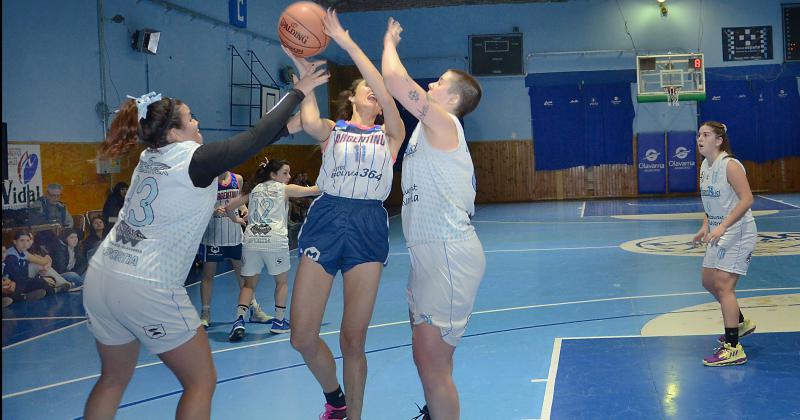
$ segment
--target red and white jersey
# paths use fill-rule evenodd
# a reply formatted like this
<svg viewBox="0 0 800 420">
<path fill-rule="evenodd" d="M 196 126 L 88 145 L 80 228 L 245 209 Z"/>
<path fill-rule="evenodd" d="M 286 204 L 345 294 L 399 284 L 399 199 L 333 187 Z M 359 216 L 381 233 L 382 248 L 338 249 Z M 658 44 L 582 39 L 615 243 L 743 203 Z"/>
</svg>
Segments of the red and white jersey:
<svg viewBox="0 0 800 420">
<path fill-rule="evenodd" d="M 323 146 L 322 164 L 317 181 L 317 185 L 323 193 L 345 198 L 375 200 L 383 201 L 388 197 L 392 185 L 393 171 L 392 167 L 394 162 L 388 143 L 388 139 L 381 126 L 364 127 L 339 120 L 332 129 L 329 138 Z"/>
<path fill-rule="evenodd" d="M 213 211 L 207 227 L 200 244 L 215 246 L 235 246 L 242 243 L 242 227 L 229 218 L 226 214 L 219 214 Z M 223 185 L 222 181 L 223 177 L 218 177 L 217 190 L 217 199 L 214 207 L 217 208 L 226 206 L 231 201 L 239 196 L 241 187 L 235 174 L 229 171 L 230 177 L 229 183 Z"/>
</svg>

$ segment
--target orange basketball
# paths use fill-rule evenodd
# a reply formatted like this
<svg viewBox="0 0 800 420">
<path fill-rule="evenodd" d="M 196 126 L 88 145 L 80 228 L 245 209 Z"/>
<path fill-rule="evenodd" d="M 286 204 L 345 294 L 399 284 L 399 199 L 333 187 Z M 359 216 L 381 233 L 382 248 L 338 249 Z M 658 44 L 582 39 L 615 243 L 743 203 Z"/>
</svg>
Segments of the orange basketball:
<svg viewBox="0 0 800 420">
<path fill-rule="evenodd" d="M 279 19 L 278 32 L 281 43 L 297 57 L 310 57 L 320 53 L 328 46 L 329 38 L 324 32 L 323 17 L 325 13 L 324 9 L 317 4 L 309 1 L 300 1 L 289 5 L 281 15 Z"/>
</svg>

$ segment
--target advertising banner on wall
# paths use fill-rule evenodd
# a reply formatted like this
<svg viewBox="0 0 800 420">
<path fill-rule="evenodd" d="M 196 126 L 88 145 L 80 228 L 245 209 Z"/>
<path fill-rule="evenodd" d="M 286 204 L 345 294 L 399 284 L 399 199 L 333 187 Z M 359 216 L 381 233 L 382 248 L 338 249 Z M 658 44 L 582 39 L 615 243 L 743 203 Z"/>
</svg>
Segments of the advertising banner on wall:
<svg viewBox="0 0 800 420">
<path fill-rule="evenodd" d="M 2 206 L 3 210 L 10 209 L 18 209 L 28 207 L 30 203 L 34 202 L 43 194 L 42 181 L 42 165 L 39 145 L 15 144 L 8 144 L 8 179 L 3 181 Z"/>
<path fill-rule="evenodd" d="M 638 192 L 641 194 L 661 194 L 666 193 L 666 160 L 664 148 L 665 145 L 663 133 L 639 133 L 637 136 L 637 161 L 638 183 Z"/>
<path fill-rule="evenodd" d="M 697 178 L 696 149 L 695 132 L 670 132 L 667 139 L 668 147 L 667 151 L 669 192 L 694 192 L 698 191 Z"/>
</svg>

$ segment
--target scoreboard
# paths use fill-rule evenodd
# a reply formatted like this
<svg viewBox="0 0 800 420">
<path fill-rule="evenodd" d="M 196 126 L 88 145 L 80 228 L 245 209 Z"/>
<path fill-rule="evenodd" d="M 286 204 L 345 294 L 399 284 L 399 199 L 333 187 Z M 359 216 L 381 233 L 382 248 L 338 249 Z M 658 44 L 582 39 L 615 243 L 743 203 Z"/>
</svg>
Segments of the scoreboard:
<svg viewBox="0 0 800 420">
<path fill-rule="evenodd" d="M 722 28 L 723 61 L 767 60 L 773 59 L 772 42 L 772 26 L 757 26 L 755 27 L 734 27 Z"/>
</svg>

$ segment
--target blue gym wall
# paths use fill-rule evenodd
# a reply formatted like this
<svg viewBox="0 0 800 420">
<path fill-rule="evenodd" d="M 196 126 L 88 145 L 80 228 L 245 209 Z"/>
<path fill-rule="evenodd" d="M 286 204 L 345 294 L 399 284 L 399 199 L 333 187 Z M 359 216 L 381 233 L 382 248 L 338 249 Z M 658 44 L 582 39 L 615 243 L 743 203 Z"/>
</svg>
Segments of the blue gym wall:
<svg viewBox="0 0 800 420">
<path fill-rule="evenodd" d="M 733 70 L 737 77 L 751 73 L 754 78 L 779 68 L 782 61 L 781 11 L 780 0 L 668 0 L 669 16 L 662 19 L 655 0 L 570 0 L 566 2 L 453 7 L 343 14 L 340 19 L 369 56 L 379 61 L 387 16 L 394 16 L 405 26 L 400 51 L 413 78 L 434 78 L 447 68 L 467 69 L 467 37 L 471 34 L 509 33 L 515 25 L 524 35 L 527 73 L 622 70 L 635 68 L 634 54 L 617 3 L 628 21 L 628 26 L 639 53 L 688 52 L 700 50 L 706 54 L 706 67 L 741 67 Z M 96 0 L 45 1 L 47 0 L 3 1 L 3 121 L 8 122 L 9 140 L 88 142 L 102 139 L 102 125 L 94 107 L 101 100 Z M 229 125 L 231 55 L 227 45 L 233 44 L 242 54 L 252 48 L 276 79 L 279 68 L 290 62 L 276 44 L 166 8 L 163 1 L 103 0 L 107 59 L 107 105 L 113 110 L 127 94 L 143 94 L 149 88 L 187 101 L 200 120 L 207 142 L 223 138 L 240 128 Z M 486 94 L 478 110 L 464 120 L 469 140 L 531 139 L 530 105 L 524 76 L 480 78 Z M 771 25 L 773 29 L 773 61 L 722 62 L 721 27 Z M 276 40 L 276 21 L 290 0 L 252 1 L 248 1 L 248 30 Z M 677 116 L 668 116 L 659 103 L 636 119 L 635 131 L 663 131 L 664 125 L 695 130 L 694 107 L 687 107 Z M 157 56 L 148 56 L 130 49 L 129 33 L 145 26 L 163 31 Z M 170 2 L 227 23 L 228 2 L 177 0 Z M 343 52 L 334 45 L 323 56 L 342 64 L 350 64 Z M 320 105 L 327 102 L 326 89 L 317 89 Z M 310 143 L 307 136 L 291 138 L 289 143 Z M 109 21 L 116 13 L 126 17 L 122 24 Z M 591 51 L 614 50 L 605 54 Z M 755 64 L 773 67 L 746 67 Z"/>
</svg>

